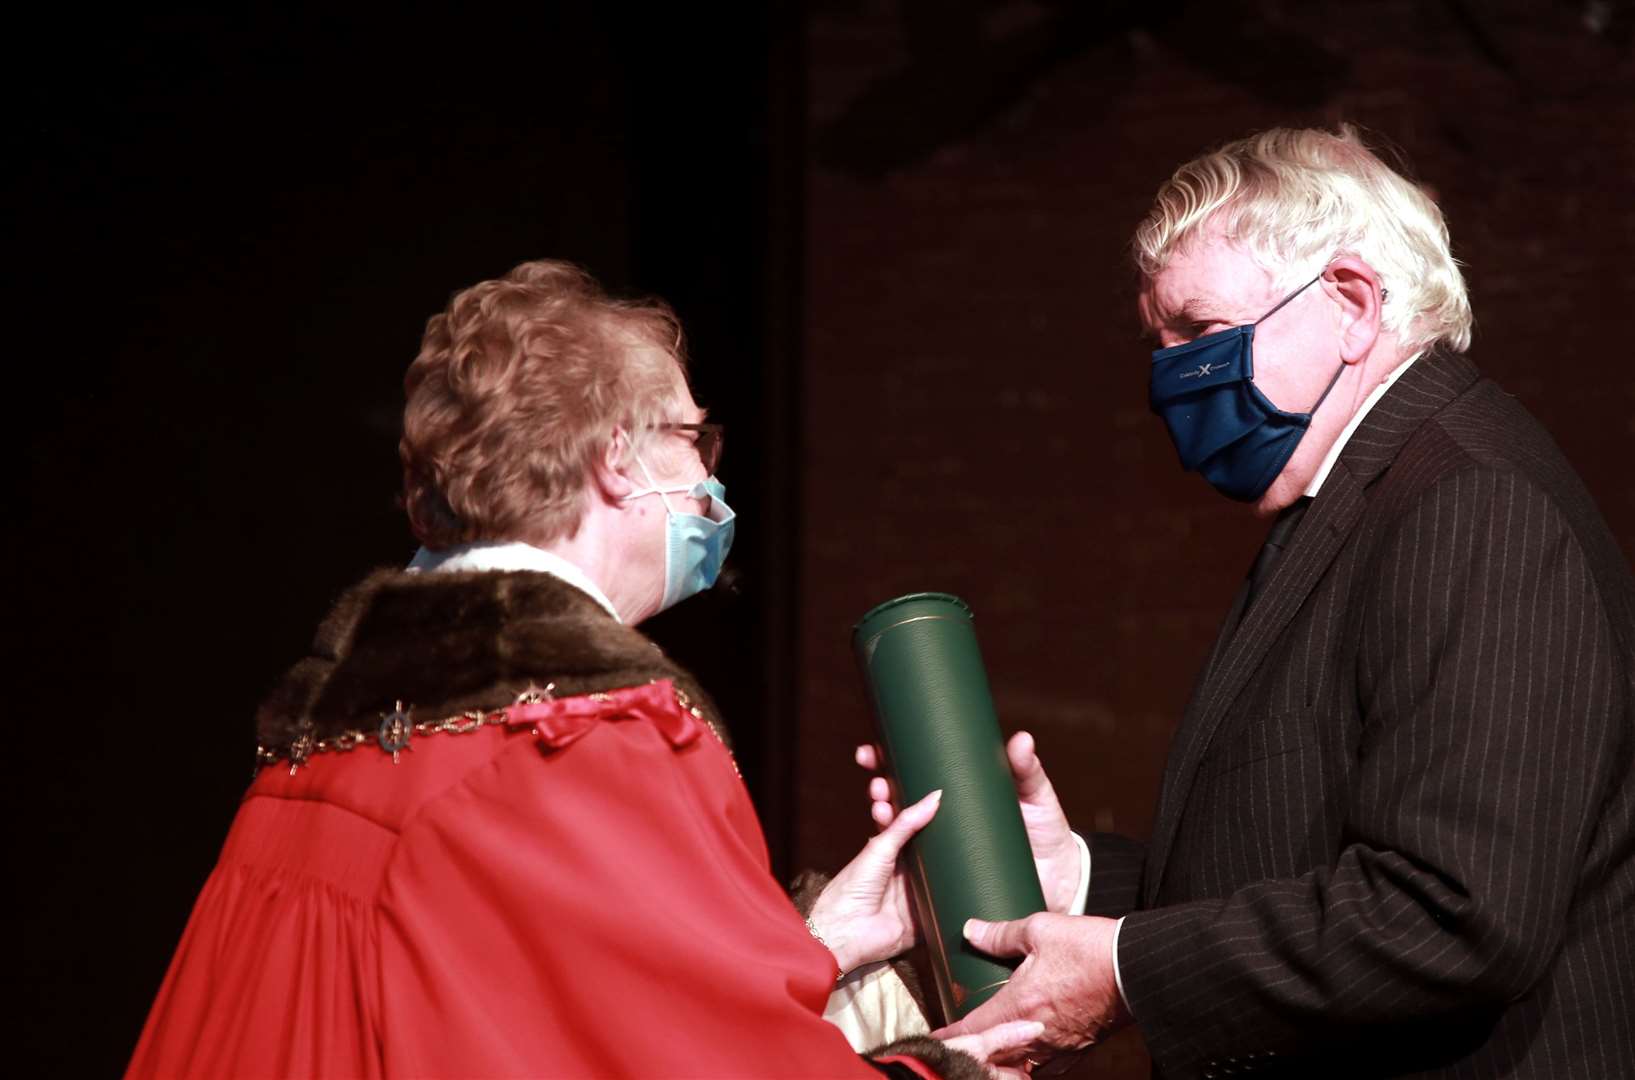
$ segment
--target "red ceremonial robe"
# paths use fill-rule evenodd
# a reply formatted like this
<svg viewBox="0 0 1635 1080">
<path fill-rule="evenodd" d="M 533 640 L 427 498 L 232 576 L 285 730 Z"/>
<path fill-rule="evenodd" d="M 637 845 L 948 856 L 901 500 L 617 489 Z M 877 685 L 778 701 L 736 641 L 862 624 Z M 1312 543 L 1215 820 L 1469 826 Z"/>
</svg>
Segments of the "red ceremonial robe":
<svg viewBox="0 0 1635 1080">
<path fill-rule="evenodd" d="M 837 970 L 770 874 L 764 837 L 728 750 L 706 724 L 708 699 L 642 637 L 601 614 L 588 599 L 544 575 L 378 575 L 343 600 L 315 648 L 262 710 L 263 745 L 307 739 L 258 774 L 191 917 L 130 1065 L 131 1077 L 228 1076 L 750 1077 L 879 1075 L 821 1015 Z M 468 732 L 415 733 L 395 761 L 374 736 L 345 753 L 334 742 L 418 691 L 428 701 L 441 674 L 443 712 L 411 711 L 415 724 L 459 714 L 483 697 L 490 722 Z M 492 700 L 492 686 L 507 684 L 506 697 L 552 678 L 570 689 L 618 681 L 626 687 L 509 708 Z M 494 596 L 506 613 L 466 641 L 469 624 Z M 919 1060 L 903 1063 L 919 1075 L 935 1075 Z"/>
</svg>

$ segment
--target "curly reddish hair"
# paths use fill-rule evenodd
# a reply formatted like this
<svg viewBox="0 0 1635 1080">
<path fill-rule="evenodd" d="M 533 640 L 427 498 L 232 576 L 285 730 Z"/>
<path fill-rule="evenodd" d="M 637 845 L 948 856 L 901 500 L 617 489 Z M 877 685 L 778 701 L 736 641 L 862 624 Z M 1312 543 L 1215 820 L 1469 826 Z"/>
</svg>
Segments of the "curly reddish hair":
<svg viewBox="0 0 1635 1080">
<path fill-rule="evenodd" d="M 432 551 L 479 540 L 524 540 L 544 544 L 576 531 L 587 479 L 616 429 L 626 433 L 626 452 L 640 450 L 657 424 L 679 420 L 678 382 L 684 377 L 685 359 L 680 324 L 669 307 L 658 300 L 628 301 L 611 298 L 587 272 L 567 262 L 543 260 L 522 263 L 501 278 L 481 282 L 454 295 L 445 311 L 429 319 L 420 350 L 405 376 L 406 403 L 399 452 L 404 475 L 402 501 L 415 535 Z"/>
</svg>

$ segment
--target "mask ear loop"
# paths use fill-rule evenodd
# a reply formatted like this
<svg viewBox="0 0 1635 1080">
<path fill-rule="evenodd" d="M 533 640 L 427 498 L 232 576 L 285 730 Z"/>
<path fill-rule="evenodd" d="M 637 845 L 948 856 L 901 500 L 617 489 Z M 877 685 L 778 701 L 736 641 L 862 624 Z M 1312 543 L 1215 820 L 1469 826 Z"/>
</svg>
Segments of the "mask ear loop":
<svg viewBox="0 0 1635 1080">
<path fill-rule="evenodd" d="M 1264 321 L 1291 302 L 1313 284 L 1321 279 L 1327 268 L 1326 266 L 1316 276 L 1292 292 L 1257 320 L 1254 326 Z M 1307 412 L 1306 416 L 1313 416 L 1327 398 L 1346 368 L 1342 362 L 1317 402 Z"/>
<path fill-rule="evenodd" d="M 665 491 L 659 488 L 639 455 L 633 455 L 649 486 L 649 491 L 639 493 L 626 498 L 634 498 L 651 493 L 659 494 L 668 514 L 675 513 L 669 502 Z"/>
<path fill-rule="evenodd" d="M 1254 322 L 1255 326 L 1264 321 L 1291 302 L 1313 284 L 1321 278 L 1326 270 L 1326 266 L 1316 276 L 1292 292 L 1271 309 Z"/>
<path fill-rule="evenodd" d="M 1346 365 L 1343 361 L 1337 369 L 1333 377 L 1317 401 L 1308 412 L 1307 416 L 1314 416 L 1334 387 L 1345 370 Z"/>
</svg>

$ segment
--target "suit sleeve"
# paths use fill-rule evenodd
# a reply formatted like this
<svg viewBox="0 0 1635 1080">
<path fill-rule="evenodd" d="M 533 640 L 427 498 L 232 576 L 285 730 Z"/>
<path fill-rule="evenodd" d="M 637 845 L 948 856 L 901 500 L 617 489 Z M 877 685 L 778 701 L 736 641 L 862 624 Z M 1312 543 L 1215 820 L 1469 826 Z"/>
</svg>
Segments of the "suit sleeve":
<svg viewBox="0 0 1635 1080">
<path fill-rule="evenodd" d="M 1254 883 L 1221 900 L 1187 903 L 1130 915 L 1121 930 L 1118 958 L 1130 1006 L 1164 1072 L 1192 1076 L 1206 1061 L 1235 1058 L 1244 1063 L 1344 1052 L 1388 1052 L 1392 1031 L 1435 1030 L 1450 1042 L 1479 1035 L 1503 1007 L 1535 987 L 1559 948 L 1582 860 L 1609 787 L 1623 701 L 1611 625 L 1582 550 L 1547 494 L 1514 473 L 1473 468 L 1441 479 L 1395 522 L 1362 601 L 1356 687 L 1363 718 L 1337 862 L 1303 877 Z"/>
<path fill-rule="evenodd" d="M 544 754 L 525 732 L 493 760 L 429 805 L 404 833 L 389 871 L 379 915 L 381 1023 L 389 1028 L 386 1075 L 589 1076 L 878 1076 L 875 1064 L 857 1056 L 821 1014 L 836 973 L 830 953 L 814 941 L 770 874 L 758 823 L 724 750 L 707 736 L 677 750 L 646 721 L 603 722 L 570 746 Z M 909 1051 L 879 1070 L 936 1076 Z"/>
<path fill-rule="evenodd" d="M 1091 875 L 1086 907 L 1082 914 L 1109 917 L 1123 917 L 1137 906 L 1147 844 L 1121 835 L 1109 833 L 1094 833 L 1087 840 L 1091 858 Z"/>
</svg>

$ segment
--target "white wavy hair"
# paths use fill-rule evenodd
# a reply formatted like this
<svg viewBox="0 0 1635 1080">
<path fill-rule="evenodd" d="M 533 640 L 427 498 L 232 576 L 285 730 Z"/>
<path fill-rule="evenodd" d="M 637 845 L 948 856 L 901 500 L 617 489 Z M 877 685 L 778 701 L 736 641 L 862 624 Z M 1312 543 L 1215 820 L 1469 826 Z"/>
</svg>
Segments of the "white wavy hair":
<svg viewBox="0 0 1635 1080">
<path fill-rule="evenodd" d="M 1473 320 L 1463 276 L 1450 250 L 1448 230 L 1440 209 L 1422 190 L 1384 164 L 1364 143 L 1352 125 L 1341 125 L 1337 133 L 1311 129 L 1272 129 L 1226 145 L 1181 166 L 1159 190 L 1152 208 L 1133 235 L 1133 256 L 1140 271 L 1149 278 L 1160 272 L 1174 255 L 1198 239 L 1207 224 L 1216 224 L 1288 290 L 1316 274 L 1329 260 L 1347 253 L 1372 265 L 1389 294 L 1381 320 L 1409 353 L 1440 341 L 1456 353 L 1468 349 Z"/>
</svg>

